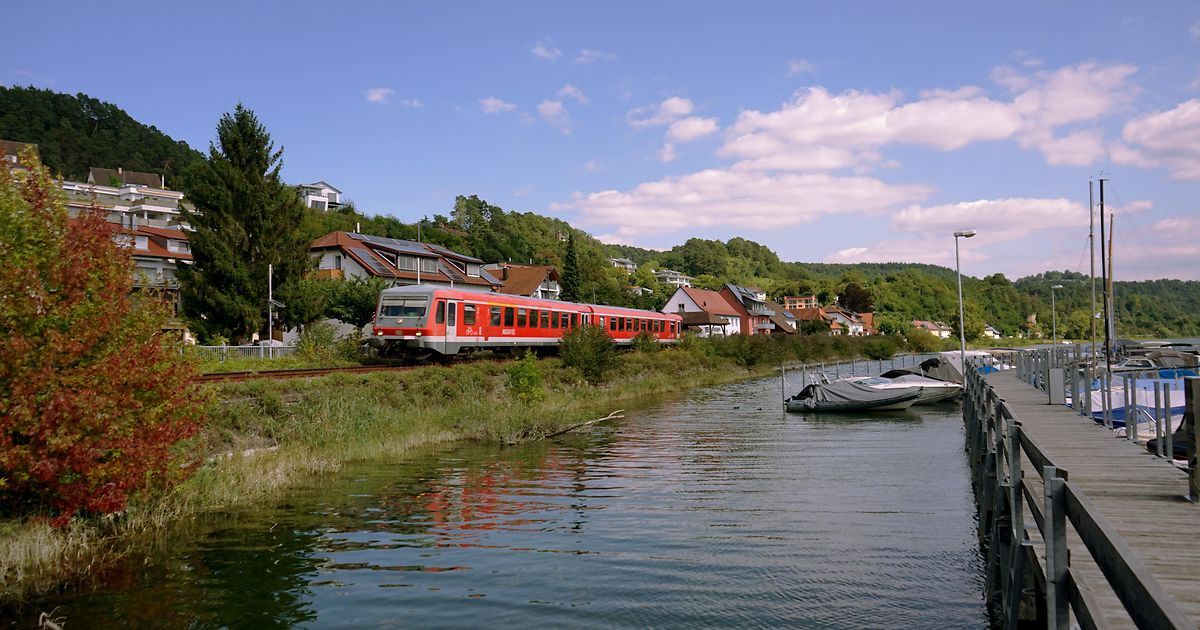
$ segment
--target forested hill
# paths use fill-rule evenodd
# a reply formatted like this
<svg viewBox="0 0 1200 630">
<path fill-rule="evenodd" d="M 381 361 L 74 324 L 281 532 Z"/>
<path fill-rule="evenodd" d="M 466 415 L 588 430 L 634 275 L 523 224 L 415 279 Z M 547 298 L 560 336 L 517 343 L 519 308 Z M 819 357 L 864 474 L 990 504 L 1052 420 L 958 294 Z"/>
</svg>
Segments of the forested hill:
<svg viewBox="0 0 1200 630">
<path fill-rule="evenodd" d="M 31 87 L 0 87 L 0 139 L 37 144 L 41 160 L 56 174 L 75 181 L 86 180 L 89 167 L 121 168 L 165 175 L 168 186 L 179 186 L 182 175 L 193 164 L 204 159 L 203 155 L 183 142 L 174 140 L 154 127 L 141 124 L 120 108 L 82 94 L 74 96 Z"/>
</svg>

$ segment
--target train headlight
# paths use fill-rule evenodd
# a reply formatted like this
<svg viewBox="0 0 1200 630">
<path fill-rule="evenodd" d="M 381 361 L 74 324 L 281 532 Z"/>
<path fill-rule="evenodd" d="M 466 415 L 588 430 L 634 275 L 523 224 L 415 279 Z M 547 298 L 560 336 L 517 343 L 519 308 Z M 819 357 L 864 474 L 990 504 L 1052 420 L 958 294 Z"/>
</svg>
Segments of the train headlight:
<svg viewBox="0 0 1200 630">
<path fill-rule="evenodd" d="M 416 337 L 421 337 L 422 335 L 423 334 L 419 331 L 418 330 L 415 334 Z"/>
<path fill-rule="evenodd" d="M 377 329 L 375 332 L 375 335 L 378 336 L 383 336 L 383 334 L 384 334 L 382 330 Z"/>
</svg>

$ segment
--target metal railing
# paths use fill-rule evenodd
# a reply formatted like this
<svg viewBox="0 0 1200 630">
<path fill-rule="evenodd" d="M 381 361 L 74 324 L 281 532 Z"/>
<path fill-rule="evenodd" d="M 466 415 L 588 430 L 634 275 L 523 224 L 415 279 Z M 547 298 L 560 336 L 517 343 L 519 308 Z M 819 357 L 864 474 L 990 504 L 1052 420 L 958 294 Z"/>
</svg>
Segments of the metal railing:
<svg viewBox="0 0 1200 630">
<path fill-rule="evenodd" d="M 1066 540 L 1068 521 L 1137 627 L 1191 627 L 1191 621 L 1112 526 L 1108 523 L 1082 492 L 1070 485 L 1068 471 L 1055 465 L 1032 436 L 1023 431 L 1020 420 L 976 370 L 967 370 L 964 409 L 968 450 L 979 509 L 979 534 L 987 543 L 987 597 L 1003 626 L 1009 629 L 1043 615 L 1046 628 L 1069 628 L 1071 613 L 1081 628 L 1103 627 L 1102 614 L 1091 590 L 1082 588 L 1072 566 Z M 1018 375 L 1038 380 L 1037 370 L 1055 364 L 1056 352 L 1047 355 L 1019 358 Z M 1042 497 L 1035 497 L 1024 477 L 1022 454 L 1043 481 Z M 1044 546 L 1045 562 L 1042 570 L 1025 517 L 1028 510 Z"/>
<path fill-rule="evenodd" d="M 268 359 L 281 358 L 294 355 L 298 349 L 294 346 L 245 345 L 237 346 L 202 346 L 198 345 L 189 347 L 187 351 L 207 359 L 222 362 L 231 359 Z"/>
</svg>

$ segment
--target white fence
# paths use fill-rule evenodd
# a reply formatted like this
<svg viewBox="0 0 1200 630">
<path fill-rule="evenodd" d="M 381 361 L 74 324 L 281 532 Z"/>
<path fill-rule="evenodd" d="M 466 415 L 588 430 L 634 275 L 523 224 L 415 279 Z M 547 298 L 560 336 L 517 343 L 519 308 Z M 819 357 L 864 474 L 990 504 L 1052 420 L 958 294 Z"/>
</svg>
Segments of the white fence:
<svg viewBox="0 0 1200 630">
<path fill-rule="evenodd" d="M 269 359 L 287 357 L 295 354 L 297 349 L 295 346 L 244 345 L 240 346 L 198 346 L 191 347 L 190 351 L 206 359 L 214 359 L 221 362 L 231 359 L 241 359 L 245 358 L 258 359 Z"/>
</svg>

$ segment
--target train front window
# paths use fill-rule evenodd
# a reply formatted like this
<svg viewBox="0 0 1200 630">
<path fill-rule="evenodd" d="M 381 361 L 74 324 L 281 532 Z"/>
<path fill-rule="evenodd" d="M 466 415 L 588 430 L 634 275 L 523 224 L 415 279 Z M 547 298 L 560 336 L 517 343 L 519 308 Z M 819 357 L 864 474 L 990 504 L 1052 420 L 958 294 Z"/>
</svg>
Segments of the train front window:
<svg viewBox="0 0 1200 630">
<path fill-rule="evenodd" d="M 411 319 L 414 320 L 424 318 L 428 307 L 428 298 L 420 297 L 415 297 L 411 298 L 387 298 L 383 303 L 380 310 L 380 316 L 384 318 Z"/>
<path fill-rule="evenodd" d="M 444 301 L 437 301 L 435 320 L 436 324 L 441 324 L 445 323 L 445 307 L 446 305 Z"/>
</svg>

